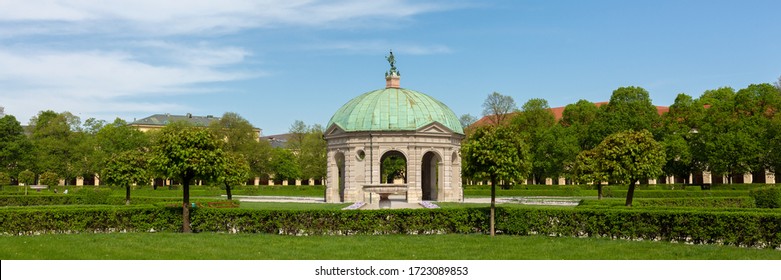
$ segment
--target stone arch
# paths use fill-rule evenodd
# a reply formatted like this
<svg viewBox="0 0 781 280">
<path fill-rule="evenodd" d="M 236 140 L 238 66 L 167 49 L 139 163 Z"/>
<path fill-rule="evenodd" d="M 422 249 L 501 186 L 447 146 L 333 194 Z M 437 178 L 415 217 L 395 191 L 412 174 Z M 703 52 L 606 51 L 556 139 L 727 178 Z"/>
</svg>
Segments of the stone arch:
<svg viewBox="0 0 781 280">
<path fill-rule="evenodd" d="M 338 172 L 338 176 L 336 177 L 338 188 L 338 194 L 339 202 L 345 202 L 345 190 L 346 186 L 345 182 L 346 180 L 345 171 L 346 173 L 345 164 L 345 155 L 341 152 L 337 152 L 334 156 L 334 160 L 336 164 Z"/>
<path fill-rule="evenodd" d="M 404 161 L 403 166 L 403 170 L 401 176 L 400 176 L 402 180 L 405 185 L 407 182 L 409 170 L 409 160 L 406 154 L 399 150 L 392 149 L 384 152 L 380 158 L 379 164 L 380 176 L 380 183 L 393 183 L 394 180 L 390 180 L 385 176 L 389 176 L 392 174 L 386 174 L 386 168 L 383 163 L 387 160 L 391 161 L 395 161 L 400 159 Z"/>
<path fill-rule="evenodd" d="M 440 200 L 439 196 L 442 194 L 441 189 L 444 182 L 443 161 L 441 156 L 435 151 L 428 151 L 422 156 L 421 169 L 421 182 L 422 200 L 426 200 L 433 201 Z"/>
</svg>

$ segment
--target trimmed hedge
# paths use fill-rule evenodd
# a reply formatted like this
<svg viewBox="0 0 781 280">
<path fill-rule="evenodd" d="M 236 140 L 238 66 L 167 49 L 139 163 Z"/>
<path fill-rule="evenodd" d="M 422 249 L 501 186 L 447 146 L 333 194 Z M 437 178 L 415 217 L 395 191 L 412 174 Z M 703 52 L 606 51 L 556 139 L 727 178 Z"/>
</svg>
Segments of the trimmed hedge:
<svg viewBox="0 0 781 280">
<path fill-rule="evenodd" d="M 497 227 L 498 233 L 520 235 L 581 236 L 606 237 L 620 239 L 637 239 L 696 243 L 710 243 L 772 248 L 781 248 L 781 211 L 705 211 L 686 209 L 676 210 L 589 208 L 497 207 Z M 418 209 L 378 210 L 372 211 L 310 210 L 263 210 L 196 208 L 191 213 L 192 227 L 195 232 L 239 232 L 299 235 L 322 234 L 428 234 L 451 233 L 485 233 L 488 229 L 488 208 Z M 13 208 L 0 211 L 0 233 L 11 234 L 133 231 L 179 231 L 181 227 L 181 210 L 177 207 L 71 207 L 64 208 Z"/>
<path fill-rule="evenodd" d="M 755 200 L 756 207 L 761 208 L 781 208 L 781 188 L 773 187 L 765 187 L 750 191 L 749 195 Z"/>
<path fill-rule="evenodd" d="M 5 209 L 0 212 L 0 234 L 23 235 L 46 233 L 110 232 L 131 232 L 166 231 L 170 232 L 181 231 L 182 223 L 181 208 L 158 207 L 154 206 L 136 207 L 109 207 L 103 206 L 91 207 L 68 206 L 70 207 L 46 208 L 23 208 Z"/>
<path fill-rule="evenodd" d="M 93 192 L 86 192 L 81 194 L 67 195 L 0 195 L 0 207 L 9 206 L 37 206 L 60 205 L 125 205 L 125 197 L 108 196 L 108 192 L 99 193 Z M 131 197 L 131 205 L 158 204 L 173 204 L 177 203 L 181 204 L 181 198 L 149 197 Z M 191 202 L 209 205 L 207 204 L 210 202 L 227 201 L 216 199 L 191 199 Z M 234 201 L 233 204 L 238 204 L 238 201 Z"/>
<path fill-rule="evenodd" d="M 713 208 L 755 208 L 754 201 L 751 197 L 691 197 L 689 198 L 646 198 L 634 200 L 633 207 L 690 207 Z M 619 200 L 613 199 L 606 199 L 604 200 L 582 200 L 579 206 L 598 207 L 602 206 L 611 207 L 624 207 L 625 203 L 623 199 Z"/>
</svg>

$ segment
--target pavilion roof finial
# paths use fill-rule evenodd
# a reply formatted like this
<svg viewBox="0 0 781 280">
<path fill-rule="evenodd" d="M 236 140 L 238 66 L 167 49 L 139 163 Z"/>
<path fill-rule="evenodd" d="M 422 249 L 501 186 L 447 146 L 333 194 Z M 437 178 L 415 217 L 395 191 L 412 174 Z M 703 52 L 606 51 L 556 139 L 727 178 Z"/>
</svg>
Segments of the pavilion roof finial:
<svg viewBox="0 0 781 280">
<path fill-rule="evenodd" d="M 400 73 L 396 68 L 395 63 L 396 61 L 393 53 L 391 49 L 390 52 L 389 56 L 386 56 L 387 61 L 389 62 L 391 67 L 389 71 L 385 73 L 386 81 L 386 88 L 399 88 Z"/>
</svg>

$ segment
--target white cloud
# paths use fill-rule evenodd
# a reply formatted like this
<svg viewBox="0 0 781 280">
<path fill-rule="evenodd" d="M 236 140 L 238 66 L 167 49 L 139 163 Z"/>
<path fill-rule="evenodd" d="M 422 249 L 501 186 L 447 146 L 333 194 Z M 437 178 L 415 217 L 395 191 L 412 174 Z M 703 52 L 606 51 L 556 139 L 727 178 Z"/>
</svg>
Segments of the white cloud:
<svg viewBox="0 0 781 280">
<path fill-rule="evenodd" d="M 160 112 L 164 109 L 177 109 L 183 106 L 174 104 L 149 104 L 140 100 L 152 96 L 179 94 L 189 94 L 213 90 L 203 84 L 239 80 L 262 75 L 262 73 L 251 73 L 222 70 L 221 65 L 241 63 L 248 52 L 232 47 L 221 48 L 213 47 L 187 47 L 159 42 L 167 55 L 174 57 L 176 61 L 165 65 L 155 64 L 141 60 L 131 54 L 122 52 L 88 51 L 32 51 L 0 48 L 0 82 L 3 86 L 0 90 L 0 101 L 10 114 L 20 114 L 26 118 L 19 118 L 27 121 L 30 114 L 43 110 L 67 111 L 100 114 L 105 113 L 139 111 L 148 112 Z"/>
<path fill-rule="evenodd" d="M 74 33 L 112 32 L 117 25 L 131 35 L 140 36 L 153 36 L 177 34 L 195 34 L 203 32 L 229 32 L 248 28 L 267 27 L 286 25 L 318 27 L 322 28 L 334 24 L 343 24 L 351 22 L 372 22 L 379 24 L 389 21 L 395 22 L 417 14 L 445 9 L 445 5 L 416 1 L 394 0 L 352 0 L 330 1 L 298 0 L 232 0 L 228 1 L 196 0 L 163 1 L 155 0 L 116 0 L 110 1 L 88 0 L 55 1 L 49 0 L 8 0 L 0 2 L 0 24 L 0 33 L 6 36 L 19 35 L 19 27 L 8 23 L 32 22 L 64 32 L 64 29 Z M 30 28 L 28 32 L 39 34 L 47 29 Z"/>
</svg>

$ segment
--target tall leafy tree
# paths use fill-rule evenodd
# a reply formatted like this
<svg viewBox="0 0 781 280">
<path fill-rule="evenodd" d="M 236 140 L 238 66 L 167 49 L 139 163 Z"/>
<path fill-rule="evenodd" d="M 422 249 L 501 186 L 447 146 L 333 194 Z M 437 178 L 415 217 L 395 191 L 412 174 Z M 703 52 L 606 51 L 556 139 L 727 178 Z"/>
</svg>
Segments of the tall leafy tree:
<svg viewBox="0 0 781 280">
<path fill-rule="evenodd" d="M 274 174 L 274 179 L 279 180 L 294 180 L 301 177 L 301 172 L 300 167 L 297 162 L 295 156 L 291 150 L 283 148 L 273 148 L 272 154 L 272 158 L 270 164 L 272 173 Z"/>
<path fill-rule="evenodd" d="M 298 156 L 299 164 L 301 171 L 302 179 L 316 178 L 315 179 L 325 178 L 327 174 L 327 144 L 323 137 L 324 129 L 319 125 L 313 125 L 304 136 Z"/>
<path fill-rule="evenodd" d="M 263 160 L 264 157 L 268 157 L 268 152 L 264 152 L 259 141 L 259 136 L 250 122 L 236 113 L 231 112 L 227 112 L 217 121 L 210 123 L 209 128 L 220 144 L 222 150 L 229 154 L 227 158 L 225 173 L 221 176 L 221 181 L 226 187 L 226 193 L 229 200 L 232 199 L 231 189 L 230 185 L 237 185 L 247 180 L 253 175 L 261 177 L 264 170 L 268 168 L 268 160 Z"/>
<path fill-rule="evenodd" d="M 579 145 L 581 150 L 588 150 L 594 148 L 602 139 L 602 135 L 597 135 L 596 130 L 591 126 L 596 122 L 599 112 L 599 108 L 592 102 L 585 100 L 580 100 L 574 104 L 567 105 L 564 110 L 560 122 L 562 126 L 569 128 L 570 132 L 577 136 Z"/>
<path fill-rule="evenodd" d="M 12 177 L 30 166 L 32 160 L 31 155 L 33 148 L 32 144 L 25 134 L 21 125 L 13 115 L 6 115 L 0 118 L 0 172 L 4 172 Z"/>
<path fill-rule="evenodd" d="M 532 173 L 537 182 L 541 182 L 545 178 L 558 174 L 561 168 L 553 165 L 557 165 L 562 162 L 554 163 L 551 162 L 549 156 L 551 152 L 555 152 L 555 144 L 547 141 L 554 141 L 559 140 L 552 134 L 561 134 L 551 129 L 555 123 L 555 118 L 546 100 L 534 98 L 527 101 L 522 107 L 523 110 L 510 119 L 510 126 L 522 137 L 524 142 L 529 144 L 532 155 Z"/>
<path fill-rule="evenodd" d="M 183 232 L 187 233 L 191 232 L 189 211 L 190 213 L 189 189 L 191 181 L 196 178 L 206 179 L 218 177 L 224 171 L 225 163 L 224 153 L 220 148 L 220 143 L 208 130 L 191 127 L 185 123 L 176 123 L 165 126 L 155 137 L 152 149 L 152 155 L 149 161 L 151 168 L 170 178 L 177 178 L 181 180 L 183 191 Z"/>
<path fill-rule="evenodd" d="M 88 156 L 89 146 L 82 134 L 78 133 L 79 126 L 79 122 L 78 118 L 67 112 L 61 113 L 56 113 L 52 111 L 43 111 L 31 119 L 32 133 L 31 140 L 33 144 L 34 148 L 35 165 L 34 169 L 40 173 L 44 171 L 51 171 L 61 176 L 67 181 L 84 173 L 84 169 L 82 163 L 84 158 Z"/>
<path fill-rule="evenodd" d="M 461 149 L 464 166 L 464 174 L 472 178 L 490 179 L 491 184 L 490 232 L 493 237 L 495 233 L 495 197 L 496 183 L 501 180 L 510 182 L 522 180 L 531 171 L 531 160 L 528 145 L 510 129 L 500 126 L 495 127 L 485 126 L 476 129 L 473 133 L 464 143 Z"/>
<path fill-rule="evenodd" d="M 517 106 L 515 102 L 511 96 L 506 96 L 501 94 L 497 92 L 494 92 L 488 96 L 482 105 L 483 109 L 483 115 L 488 117 L 492 124 L 498 125 L 503 124 L 511 112 L 517 111 Z"/>
<path fill-rule="evenodd" d="M 652 103 L 648 92 L 644 88 L 631 86 L 616 89 L 612 94 L 609 103 L 603 106 L 594 127 L 602 137 L 618 132 L 628 130 L 646 130 L 653 131 L 658 126 L 660 119 L 657 109 Z"/>
<path fill-rule="evenodd" d="M 533 140 L 532 150 L 533 158 L 532 171 L 534 175 L 540 178 L 556 178 L 568 174 L 567 169 L 575 160 L 580 150 L 578 143 L 577 135 L 571 131 L 571 127 L 567 128 L 557 124 L 551 127 L 537 133 L 537 136 Z"/>
<path fill-rule="evenodd" d="M 629 184 L 625 206 L 632 206 L 634 192 L 637 181 L 644 179 L 654 178 L 662 174 L 662 168 L 665 162 L 665 153 L 662 145 L 655 141 L 652 134 L 648 130 L 636 131 L 629 130 L 609 135 L 595 148 L 597 152 L 597 156 L 603 163 L 604 170 L 612 181 Z"/>
<path fill-rule="evenodd" d="M 300 120 L 296 120 L 291 126 L 289 130 L 290 135 L 288 139 L 286 144 L 288 148 L 294 151 L 299 151 L 302 147 L 304 139 L 309 130 L 309 128 L 304 122 Z"/>
<path fill-rule="evenodd" d="M 146 155 L 142 152 L 138 150 L 128 150 L 112 155 L 105 165 L 102 178 L 109 184 L 124 187 L 126 191 L 125 201 L 126 205 L 130 205 L 131 201 L 130 196 L 131 190 L 131 186 L 136 185 L 141 185 L 149 182 L 148 163 Z"/>
</svg>

